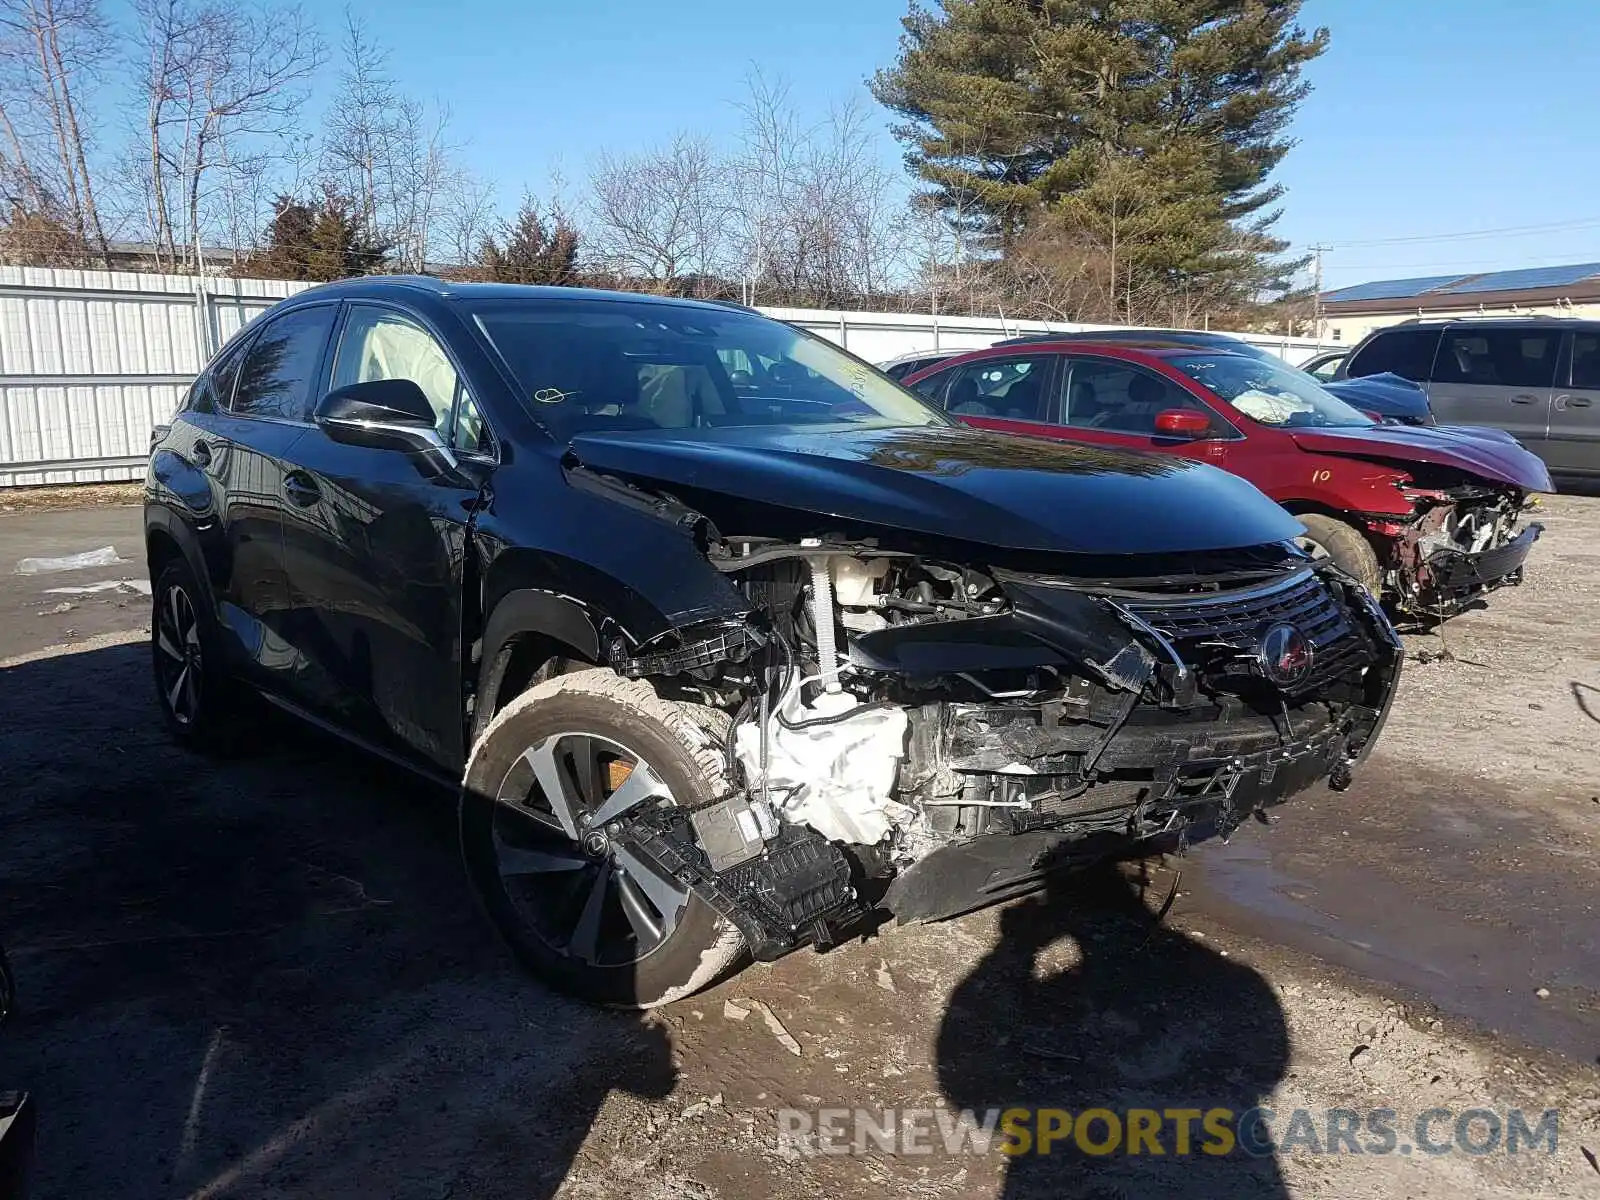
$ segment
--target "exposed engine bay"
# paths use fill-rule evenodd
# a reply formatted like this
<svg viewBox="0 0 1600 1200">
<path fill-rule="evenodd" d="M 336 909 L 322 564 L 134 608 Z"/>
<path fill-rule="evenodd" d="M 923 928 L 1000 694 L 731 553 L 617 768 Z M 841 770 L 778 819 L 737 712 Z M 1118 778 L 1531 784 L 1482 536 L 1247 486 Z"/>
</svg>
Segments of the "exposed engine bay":
<svg viewBox="0 0 1600 1200">
<path fill-rule="evenodd" d="M 1149 838 L 1225 835 L 1252 813 L 1324 779 L 1341 788 L 1386 716 L 1401 661 L 1395 631 L 1363 588 L 1287 543 L 1201 556 L 1144 556 L 1059 562 L 1071 575 L 1037 570 L 1038 563 L 977 567 L 864 539 L 713 536 L 706 557 L 749 601 L 745 620 L 707 622 L 633 648 L 620 636 L 609 644 L 609 664 L 622 675 L 650 678 L 663 695 L 715 709 L 731 721 L 721 739 L 733 791 L 696 809 L 660 808 L 633 815 L 622 835 L 736 924 L 758 957 L 775 957 L 807 941 L 825 945 L 869 909 L 884 908 L 902 920 L 939 919 L 1033 889 L 1049 868 L 1125 851 Z"/>
<path fill-rule="evenodd" d="M 1398 598 L 1398 610 L 1411 617 L 1441 619 L 1471 606 L 1497 587 L 1520 584 L 1526 557 L 1544 527 L 1525 519 L 1534 504 L 1522 489 L 1473 481 L 1441 481 L 1430 487 L 1409 481 L 1399 489 L 1415 510 L 1409 521 L 1374 517 L 1368 521 L 1369 530 L 1390 543 L 1390 552 L 1386 567 L 1388 590 Z"/>
</svg>

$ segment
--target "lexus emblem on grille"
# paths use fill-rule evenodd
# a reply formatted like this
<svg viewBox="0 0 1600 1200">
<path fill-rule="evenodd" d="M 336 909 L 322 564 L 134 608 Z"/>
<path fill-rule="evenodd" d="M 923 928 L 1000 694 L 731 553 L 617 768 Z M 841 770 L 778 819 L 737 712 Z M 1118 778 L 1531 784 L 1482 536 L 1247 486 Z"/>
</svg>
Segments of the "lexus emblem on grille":
<svg viewBox="0 0 1600 1200">
<path fill-rule="evenodd" d="M 1292 624 L 1280 623 L 1269 627 L 1261 637 L 1257 655 L 1263 673 L 1268 680 L 1282 687 L 1292 686 L 1304 680 L 1311 670 L 1314 657 L 1314 646 L 1301 630 Z"/>
</svg>

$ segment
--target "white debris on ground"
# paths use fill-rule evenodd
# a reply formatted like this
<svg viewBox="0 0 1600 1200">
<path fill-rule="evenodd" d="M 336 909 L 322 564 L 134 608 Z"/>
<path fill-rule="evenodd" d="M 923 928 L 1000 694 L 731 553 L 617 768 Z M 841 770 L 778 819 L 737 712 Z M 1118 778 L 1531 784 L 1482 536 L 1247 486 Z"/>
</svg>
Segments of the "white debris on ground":
<svg viewBox="0 0 1600 1200">
<path fill-rule="evenodd" d="M 97 549 L 58 557 L 29 557 L 18 560 L 14 573 L 20 575 L 33 575 L 112 566 L 128 561 L 119 556 L 114 546 L 108 545 Z"/>
<path fill-rule="evenodd" d="M 45 594 L 56 595 L 88 595 L 113 591 L 122 593 L 150 595 L 152 589 L 148 579 L 117 579 L 86 585 L 49 588 L 44 589 Z"/>
</svg>

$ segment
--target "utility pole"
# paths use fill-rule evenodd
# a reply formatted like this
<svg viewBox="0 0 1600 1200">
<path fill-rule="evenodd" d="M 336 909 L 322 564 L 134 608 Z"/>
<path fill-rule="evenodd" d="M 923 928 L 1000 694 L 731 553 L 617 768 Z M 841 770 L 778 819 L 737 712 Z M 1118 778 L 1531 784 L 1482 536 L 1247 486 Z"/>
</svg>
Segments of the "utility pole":
<svg viewBox="0 0 1600 1200">
<path fill-rule="evenodd" d="M 1324 253 L 1332 249 L 1330 245 L 1318 244 L 1311 247 L 1313 258 L 1313 336 L 1320 342 L 1323 334 L 1322 325 L 1323 257 Z"/>
</svg>

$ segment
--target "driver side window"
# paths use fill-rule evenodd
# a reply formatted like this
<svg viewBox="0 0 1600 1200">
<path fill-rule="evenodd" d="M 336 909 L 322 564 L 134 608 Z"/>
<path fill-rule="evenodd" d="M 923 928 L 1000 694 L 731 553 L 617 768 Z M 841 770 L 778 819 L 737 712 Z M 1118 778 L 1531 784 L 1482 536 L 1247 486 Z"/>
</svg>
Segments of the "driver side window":
<svg viewBox="0 0 1600 1200">
<path fill-rule="evenodd" d="M 357 304 L 351 308 L 335 361 L 332 385 L 334 389 L 356 383 L 393 379 L 409 379 L 421 388 L 435 414 L 435 428 L 446 441 L 462 450 L 482 452 L 488 448 L 488 436 L 478 410 L 444 350 L 426 329 L 395 311 Z"/>
<path fill-rule="evenodd" d="M 1067 426 L 1154 437 L 1156 415 L 1168 409 L 1185 409 L 1212 415 L 1208 409 L 1187 392 L 1170 381 L 1120 360 L 1070 359 L 1062 421 Z"/>
</svg>

